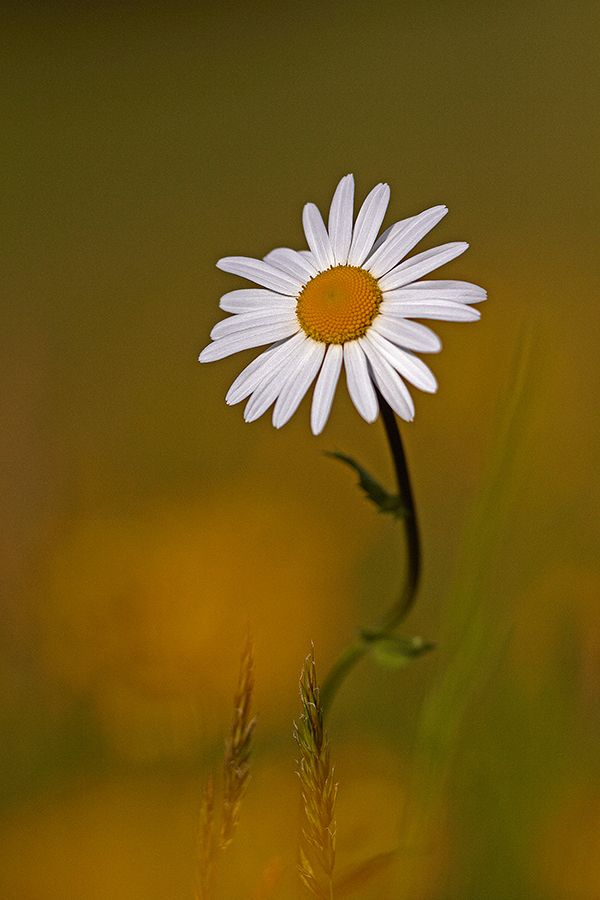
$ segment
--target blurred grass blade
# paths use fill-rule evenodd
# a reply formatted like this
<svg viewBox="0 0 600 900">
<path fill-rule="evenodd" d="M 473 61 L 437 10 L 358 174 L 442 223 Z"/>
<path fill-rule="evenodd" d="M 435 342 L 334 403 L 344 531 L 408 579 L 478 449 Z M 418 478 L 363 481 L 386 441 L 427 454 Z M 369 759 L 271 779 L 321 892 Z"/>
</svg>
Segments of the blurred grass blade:
<svg viewBox="0 0 600 900">
<path fill-rule="evenodd" d="M 361 862 L 335 880 L 334 888 L 336 900 L 343 900 L 345 896 L 350 896 L 358 889 L 366 885 L 375 877 L 390 867 L 394 862 L 397 856 L 397 850 L 377 854 Z"/>
<path fill-rule="evenodd" d="M 540 373 L 539 359 L 532 361 L 531 341 L 522 341 L 513 364 L 512 379 L 489 464 L 466 524 L 454 581 L 445 604 L 439 642 L 438 664 L 441 673 L 424 704 L 417 732 L 415 752 L 415 772 L 405 811 L 404 835 L 407 869 L 400 900 L 408 900 L 421 880 L 420 865 L 426 865 L 427 854 L 440 817 L 446 778 L 466 711 L 485 686 L 498 663 L 509 634 L 508 616 L 489 602 L 503 564 L 506 536 L 523 492 L 526 468 L 518 466 L 527 437 L 532 411 L 539 400 L 534 390 L 533 372 Z"/>
</svg>

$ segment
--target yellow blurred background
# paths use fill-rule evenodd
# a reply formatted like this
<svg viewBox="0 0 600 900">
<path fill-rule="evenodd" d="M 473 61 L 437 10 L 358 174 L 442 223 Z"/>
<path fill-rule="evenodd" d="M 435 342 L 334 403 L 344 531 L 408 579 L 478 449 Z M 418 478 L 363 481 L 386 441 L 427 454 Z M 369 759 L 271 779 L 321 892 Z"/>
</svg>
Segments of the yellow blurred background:
<svg viewBox="0 0 600 900">
<path fill-rule="evenodd" d="M 382 424 L 366 425 L 341 388 L 325 433 L 310 435 L 307 399 L 284 430 L 273 430 L 268 414 L 250 426 L 223 399 L 229 385 L 254 352 L 203 367 L 195 361 L 219 317 L 218 297 L 242 283 L 214 267 L 222 255 L 262 256 L 277 245 L 302 248 L 301 209 L 312 200 L 325 212 L 340 176 L 354 172 L 359 200 L 380 180 L 393 188 L 387 224 L 443 202 L 451 211 L 425 245 L 467 239 L 469 252 L 435 275 L 474 281 L 490 292 L 477 325 L 435 324 L 445 349 L 429 361 L 441 385 L 437 394 L 416 396 L 416 421 L 402 427 L 422 524 L 425 568 L 420 598 L 405 630 L 438 642 L 438 650 L 399 673 L 384 673 L 365 660 L 346 682 L 331 712 L 329 730 L 338 786 L 339 876 L 367 858 L 384 853 L 373 880 L 340 887 L 339 897 L 516 900 L 596 900 L 600 895 L 600 567 L 598 555 L 599 313 L 598 235 L 600 14 L 593 2 L 306 2 L 26 2 L 1 7 L 2 139 L 2 445 L 1 750 L 0 895 L 10 900 L 184 900 L 193 896 L 196 825 L 202 785 L 222 756 L 244 636 L 249 629 L 255 641 L 258 721 L 251 782 L 238 834 L 219 877 L 222 898 L 301 897 L 294 878 L 300 806 L 291 721 L 299 715 L 298 676 L 312 640 L 321 678 L 361 624 L 373 622 L 400 584 L 401 536 L 360 497 L 353 474 L 321 452 L 342 449 L 392 485 Z"/>
</svg>

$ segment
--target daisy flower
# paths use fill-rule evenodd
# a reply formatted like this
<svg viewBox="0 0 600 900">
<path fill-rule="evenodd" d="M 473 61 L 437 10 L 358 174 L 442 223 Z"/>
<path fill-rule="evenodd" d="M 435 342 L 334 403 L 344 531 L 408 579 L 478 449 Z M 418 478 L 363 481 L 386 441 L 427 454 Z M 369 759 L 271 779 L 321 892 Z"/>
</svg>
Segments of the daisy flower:
<svg viewBox="0 0 600 900">
<path fill-rule="evenodd" d="M 328 419 L 342 367 L 344 365 L 348 392 L 358 412 L 368 423 L 377 420 L 380 395 L 400 417 L 410 422 L 414 416 L 414 405 L 405 381 L 426 392 L 437 391 L 435 376 L 415 353 L 439 352 L 442 342 L 432 330 L 412 319 L 434 319 L 467 322 L 477 320 L 481 314 L 471 305 L 486 299 L 483 288 L 458 280 L 418 280 L 467 250 L 467 242 L 450 243 L 404 258 L 447 212 L 446 206 L 437 206 L 394 224 L 377 239 L 389 202 L 390 187 L 379 183 L 369 194 L 353 221 L 354 183 L 352 174 L 342 178 L 333 196 L 327 228 L 316 205 L 308 202 L 303 209 L 303 225 L 309 250 L 274 249 L 263 260 L 234 256 L 218 260 L 218 268 L 254 282 L 258 286 L 233 291 L 222 296 L 219 307 L 233 315 L 215 325 L 210 335 L 213 341 L 200 353 L 200 362 L 211 362 L 249 348 L 271 345 L 240 373 L 225 396 L 230 406 L 248 398 L 244 414 L 245 421 L 257 420 L 274 402 L 273 425 L 279 429 L 290 419 L 316 377 L 311 410 L 311 428 L 315 435 L 322 431 Z"/>
</svg>

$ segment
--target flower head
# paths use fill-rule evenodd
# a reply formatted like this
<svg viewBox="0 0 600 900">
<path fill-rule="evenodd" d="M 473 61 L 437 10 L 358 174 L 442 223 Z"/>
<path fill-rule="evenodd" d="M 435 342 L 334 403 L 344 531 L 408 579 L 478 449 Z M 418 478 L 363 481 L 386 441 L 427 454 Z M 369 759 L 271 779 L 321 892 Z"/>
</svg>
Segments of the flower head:
<svg viewBox="0 0 600 900">
<path fill-rule="evenodd" d="M 218 323 L 211 332 L 212 343 L 200 353 L 200 362 L 214 361 L 246 349 L 272 344 L 237 376 L 226 397 L 228 405 L 249 398 L 244 415 L 246 422 L 259 418 L 274 402 L 273 425 L 279 428 L 290 419 L 316 377 L 311 410 L 312 433 L 319 434 L 327 422 L 342 366 L 344 364 L 348 391 L 357 411 L 369 423 L 379 416 L 378 392 L 399 416 L 408 421 L 414 418 L 414 405 L 404 379 L 427 393 L 437 391 L 437 383 L 431 371 L 415 353 L 439 352 L 442 343 L 433 331 L 412 319 L 475 321 L 481 314 L 471 305 L 486 299 L 485 290 L 465 281 L 418 280 L 465 251 L 469 244 L 453 242 L 404 258 L 447 212 L 446 206 L 437 206 L 395 224 L 377 238 L 390 199 L 389 185 L 380 183 L 369 194 L 353 221 L 354 183 L 352 174 L 341 179 L 332 199 L 327 229 L 317 207 L 309 202 L 303 209 L 303 224 L 309 250 L 274 249 L 263 260 L 229 256 L 218 261 L 217 267 L 255 282 L 259 287 L 232 291 L 221 298 L 220 307 L 234 315 Z"/>
</svg>

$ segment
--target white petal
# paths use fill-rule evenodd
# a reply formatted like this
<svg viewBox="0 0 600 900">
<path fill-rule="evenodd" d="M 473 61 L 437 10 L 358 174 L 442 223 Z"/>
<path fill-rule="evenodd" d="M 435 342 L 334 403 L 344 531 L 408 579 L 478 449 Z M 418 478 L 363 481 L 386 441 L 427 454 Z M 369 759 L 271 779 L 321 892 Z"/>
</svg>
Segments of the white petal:
<svg viewBox="0 0 600 900">
<path fill-rule="evenodd" d="M 295 371 L 287 380 L 278 397 L 273 412 L 273 424 L 276 428 L 280 428 L 291 418 L 313 381 L 321 365 L 326 349 L 326 344 L 309 339 L 306 346 L 306 350 L 299 371 Z"/>
<path fill-rule="evenodd" d="M 372 327 L 365 337 L 393 367 L 405 378 L 421 390 L 433 393 L 437 390 L 437 382 L 432 372 L 422 361 L 411 352 L 401 348 L 380 335 Z"/>
<path fill-rule="evenodd" d="M 395 223 L 390 226 L 383 232 L 379 236 L 375 242 L 369 254 L 363 264 L 365 268 L 368 261 L 372 258 L 374 254 L 379 248 L 389 237 L 393 229 L 401 223 Z M 404 222 L 409 220 L 401 220 Z"/>
<path fill-rule="evenodd" d="M 311 410 L 311 428 L 314 435 L 320 434 L 324 428 L 329 416 L 343 361 L 343 349 L 341 344 L 331 344 L 327 351 L 314 389 Z"/>
<path fill-rule="evenodd" d="M 207 346 L 201 353 L 199 357 L 199 362 L 212 362 L 241 351 L 277 341 L 293 335 L 301 328 L 296 319 L 296 323 L 282 323 L 275 325 L 257 326 L 218 340 Z"/>
<path fill-rule="evenodd" d="M 396 318 L 391 315 L 384 314 L 383 310 L 374 320 L 371 327 L 379 334 L 401 347 L 420 352 L 440 352 L 442 345 L 440 339 L 432 330 L 418 323 L 413 322 L 401 317 Z"/>
<path fill-rule="evenodd" d="M 476 303 L 483 302 L 487 296 L 487 292 L 477 285 L 468 282 L 449 280 L 425 280 L 411 283 L 406 286 L 386 292 L 386 298 L 402 300 L 406 299 L 415 300 L 427 299 L 446 300 L 464 303 Z"/>
<path fill-rule="evenodd" d="M 380 392 L 391 407 L 400 417 L 407 421 L 412 421 L 414 417 L 414 404 L 411 396 L 400 376 L 390 364 L 365 337 L 358 340 L 366 355 L 372 371 L 372 375 Z"/>
<path fill-rule="evenodd" d="M 293 277 L 301 280 L 302 284 L 304 284 L 318 273 L 318 269 L 310 259 L 289 248 L 276 248 L 264 257 L 265 261 L 280 268 Z"/>
<path fill-rule="evenodd" d="M 294 309 L 276 308 L 272 310 L 262 310 L 234 315 L 217 323 L 213 328 L 210 334 L 211 340 L 217 340 L 259 327 L 276 326 L 286 322 L 292 325 L 297 322 Z"/>
<path fill-rule="evenodd" d="M 297 300 L 269 290 L 256 288 L 257 289 L 242 289 L 229 292 L 222 296 L 219 304 L 220 308 L 227 312 L 236 313 L 254 312 L 263 309 L 284 308 L 295 309 Z"/>
<path fill-rule="evenodd" d="M 360 415 L 368 422 L 376 421 L 379 409 L 376 394 L 369 374 L 365 355 L 358 341 L 356 340 L 343 344 L 347 386 L 351 398 Z"/>
<path fill-rule="evenodd" d="M 303 334 L 305 340 L 299 341 L 295 344 L 284 365 L 271 372 L 269 378 L 260 384 L 253 393 L 245 407 L 244 418 L 246 422 L 254 421 L 262 415 L 276 399 L 290 377 L 294 377 L 301 365 L 307 350 L 309 339 Z"/>
<path fill-rule="evenodd" d="M 461 254 L 468 248 L 468 244 L 464 242 L 455 242 L 442 245 L 423 252 L 401 263 L 385 275 L 379 281 L 379 286 L 382 291 L 391 290 L 413 282 Z"/>
<path fill-rule="evenodd" d="M 247 397 L 263 383 L 270 381 L 273 376 L 277 374 L 286 363 L 289 357 L 293 355 L 297 344 L 308 340 L 304 332 L 300 331 L 292 337 L 272 345 L 249 364 L 238 376 L 232 384 L 226 396 L 226 402 L 230 405 L 234 405 Z"/>
<path fill-rule="evenodd" d="M 335 259 L 329 236 L 318 208 L 312 203 L 307 203 L 303 210 L 303 225 L 307 241 L 320 272 L 336 264 Z"/>
<path fill-rule="evenodd" d="M 398 238 L 402 236 L 407 220 L 403 220 L 392 225 L 378 239 L 373 246 L 362 266 L 376 278 L 378 278 L 400 261 L 401 258 L 395 254 L 395 248 Z M 391 254 L 394 260 L 386 269 L 388 256 Z"/>
<path fill-rule="evenodd" d="M 399 263 L 434 226 L 449 212 L 445 206 L 437 206 L 411 218 L 398 223 L 392 229 L 388 238 L 369 259 L 365 267 L 375 278 L 379 278 Z"/>
<path fill-rule="evenodd" d="M 245 257 L 226 257 L 217 262 L 217 267 L 224 271 L 241 276 L 267 288 L 289 296 L 297 296 L 302 287 L 302 282 L 297 278 L 290 275 L 279 268 L 262 260 Z"/>
<path fill-rule="evenodd" d="M 348 265 L 360 266 L 371 251 L 384 218 L 390 198 L 390 187 L 386 184 L 378 184 L 369 194 L 365 200 L 358 214 L 354 228 L 353 238 L 348 256 Z"/>
<path fill-rule="evenodd" d="M 351 174 L 341 179 L 337 187 L 331 204 L 328 223 L 328 229 L 336 265 L 342 265 L 346 264 L 352 237 L 354 189 L 354 180 Z"/>
<path fill-rule="evenodd" d="M 244 421 L 249 423 L 261 417 L 266 411 L 275 401 L 285 381 L 286 373 L 285 367 L 275 375 L 267 382 L 263 383 L 252 395 L 248 401 L 244 409 Z"/>
<path fill-rule="evenodd" d="M 424 300 L 411 302 L 399 301 L 386 301 L 389 305 L 390 314 L 410 318 L 421 318 L 461 322 L 477 321 L 480 317 L 480 311 L 466 304 L 447 301 Z"/>
</svg>

